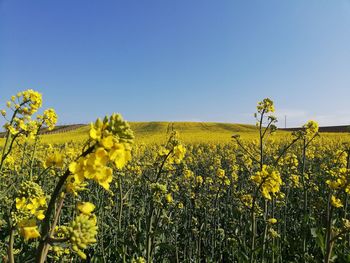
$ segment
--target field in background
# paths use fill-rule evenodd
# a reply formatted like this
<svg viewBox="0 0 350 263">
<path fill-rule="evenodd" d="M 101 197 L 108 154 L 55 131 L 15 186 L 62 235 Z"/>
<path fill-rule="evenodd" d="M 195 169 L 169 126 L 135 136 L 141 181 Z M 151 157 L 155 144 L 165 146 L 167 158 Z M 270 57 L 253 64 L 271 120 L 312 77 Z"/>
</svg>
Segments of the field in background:
<svg viewBox="0 0 350 263">
<path fill-rule="evenodd" d="M 181 140 L 186 143 L 199 143 L 212 142 L 221 143 L 230 142 L 232 134 L 239 134 L 244 138 L 252 138 L 257 137 L 257 132 L 256 127 L 252 125 L 219 123 L 197 122 L 131 122 L 130 125 L 135 134 L 136 143 L 143 143 L 147 144 L 160 143 L 164 143 L 167 139 L 173 130 L 179 132 Z M 83 126 L 66 132 L 53 134 L 44 135 L 42 139 L 43 142 L 52 143 L 61 143 L 71 141 L 82 141 L 87 139 L 88 137 L 89 126 Z"/>
<path fill-rule="evenodd" d="M 227 143 L 231 141 L 231 136 L 234 134 L 239 134 L 242 139 L 258 139 L 257 129 L 254 125 L 221 123 L 203 122 L 130 122 L 130 125 L 135 134 L 135 141 L 138 145 L 139 143 L 152 144 L 160 144 L 166 142 L 170 132 L 174 130 L 180 133 L 179 138 L 185 143 Z M 85 141 L 88 137 L 89 126 L 87 125 L 66 132 L 44 135 L 43 138 L 43 142 L 50 143 L 62 143 L 72 141 Z M 350 133 L 342 132 L 325 132 L 321 133 L 321 137 L 350 141 Z M 273 137 L 284 137 L 290 135 L 290 131 L 279 130 Z"/>
<path fill-rule="evenodd" d="M 239 134 L 242 139 L 258 139 L 258 135 L 256 127 L 254 125 L 242 124 L 218 123 L 206 122 L 130 122 L 130 125 L 135 134 L 135 142 L 138 144 L 142 143 L 149 144 L 160 144 L 165 142 L 172 130 L 179 132 L 180 136 L 178 137 L 185 143 L 227 143 L 231 141 L 231 136 L 234 134 Z M 85 141 L 88 137 L 89 125 L 77 125 L 59 126 L 49 133 L 42 136 L 42 141 L 45 143 L 63 143 L 72 141 L 77 142 Z M 345 140 L 350 140 L 350 134 L 341 129 L 334 129 L 339 132 L 322 132 L 321 135 L 324 138 L 329 138 Z M 278 137 L 283 136 L 281 137 L 289 136 L 292 129 L 281 129 L 273 136 Z M 320 127 L 320 131 L 322 131 L 322 127 Z"/>
</svg>

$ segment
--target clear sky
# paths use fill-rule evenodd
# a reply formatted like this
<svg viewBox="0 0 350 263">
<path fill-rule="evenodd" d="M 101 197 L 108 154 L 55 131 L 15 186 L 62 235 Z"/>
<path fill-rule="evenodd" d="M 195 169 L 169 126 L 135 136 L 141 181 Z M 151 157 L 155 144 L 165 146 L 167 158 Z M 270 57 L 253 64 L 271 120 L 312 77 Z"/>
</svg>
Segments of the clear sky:
<svg viewBox="0 0 350 263">
<path fill-rule="evenodd" d="M 199 121 L 255 123 L 253 115 L 257 101 L 269 97 L 275 101 L 280 126 L 284 126 L 284 115 L 287 115 L 288 126 L 301 125 L 309 119 L 316 119 L 321 125 L 350 124 L 350 0 L 118 0 L 0 0 L 0 108 L 4 108 L 6 100 L 18 91 L 30 88 L 43 92 L 44 107 L 54 107 L 58 113 L 60 123 L 87 123 L 100 116 L 118 111 L 129 121 Z"/>
</svg>

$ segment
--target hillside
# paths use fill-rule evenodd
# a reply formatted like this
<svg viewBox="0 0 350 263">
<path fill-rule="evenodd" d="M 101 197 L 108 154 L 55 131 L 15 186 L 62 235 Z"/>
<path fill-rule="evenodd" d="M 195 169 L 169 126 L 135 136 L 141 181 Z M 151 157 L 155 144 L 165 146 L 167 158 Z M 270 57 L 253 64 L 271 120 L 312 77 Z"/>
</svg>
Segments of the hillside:
<svg viewBox="0 0 350 263">
<path fill-rule="evenodd" d="M 199 143 L 210 142 L 230 142 L 232 134 L 238 134 L 243 138 L 257 138 L 257 131 L 255 125 L 222 123 L 204 122 L 130 122 L 130 125 L 135 134 L 135 139 L 136 143 L 165 143 L 172 130 L 179 132 L 181 140 L 185 142 Z M 73 125 L 58 126 L 52 131 L 42 130 L 41 133 L 43 134 L 42 141 L 49 143 L 62 143 L 72 141 L 85 141 L 88 137 L 89 125 L 77 124 Z M 334 126 L 332 127 L 320 127 L 320 132 L 325 132 L 332 136 L 341 133 L 345 134 L 348 130 L 348 126 Z M 288 133 L 299 128 L 291 128 L 287 129 L 280 129 L 278 133 L 282 134 Z"/>
<path fill-rule="evenodd" d="M 130 122 L 130 125 L 135 134 L 135 141 L 138 143 L 164 143 L 167 139 L 172 130 L 179 132 L 181 140 L 185 142 L 230 142 L 232 134 L 239 134 L 242 136 L 256 136 L 256 127 L 252 125 L 220 123 L 198 122 Z M 82 141 L 88 138 L 89 125 L 66 125 L 64 126 L 58 126 L 52 131 L 42 130 L 43 137 L 42 140 L 49 143 L 59 143 L 71 141 Z"/>
<path fill-rule="evenodd" d="M 136 141 L 148 143 L 157 142 L 165 142 L 172 130 L 179 132 L 181 140 L 185 142 L 227 142 L 231 140 L 232 134 L 239 134 L 243 136 L 256 135 L 256 126 L 251 125 L 220 123 L 198 122 L 130 122 L 131 127 L 135 133 Z"/>
</svg>

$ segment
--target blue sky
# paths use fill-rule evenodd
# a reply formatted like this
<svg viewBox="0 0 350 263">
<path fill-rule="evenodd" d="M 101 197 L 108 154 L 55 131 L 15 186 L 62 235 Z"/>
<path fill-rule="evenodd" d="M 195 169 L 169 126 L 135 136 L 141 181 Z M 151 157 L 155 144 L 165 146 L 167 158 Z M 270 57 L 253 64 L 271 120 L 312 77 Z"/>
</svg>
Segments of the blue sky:
<svg viewBox="0 0 350 263">
<path fill-rule="evenodd" d="M 54 107 L 58 113 L 60 123 L 87 123 L 100 116 L 118 111 L 129 121 L 205 121 L 254 123 L 253 115 L 257 101 L 270 96 L 275 102 L 280 126 L 284 126 L 284 115 L 287 115 L 288 126 L 301 125 L 309 119 L 316 119 L 321 125 L 350 124 L 350 0 L 263 0 L 109 0 L 62 0 L 58 1 L 36 0 L 0 0 L 0 108 L 4 108 L 6 100 L 18 91 L 30 88 L 43 92 L 44 107 Z"/>
</svg>

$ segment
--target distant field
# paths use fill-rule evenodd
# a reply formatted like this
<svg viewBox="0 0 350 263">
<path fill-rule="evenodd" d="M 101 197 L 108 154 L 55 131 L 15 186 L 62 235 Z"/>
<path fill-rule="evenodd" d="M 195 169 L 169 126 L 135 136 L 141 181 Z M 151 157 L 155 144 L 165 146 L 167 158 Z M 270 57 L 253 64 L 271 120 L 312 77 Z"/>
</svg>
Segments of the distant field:
<svg viewBox="0 0 350 263">
<path fill-rule="evenodd" d="M 257 128 L 253 125 L 205 122 L 129 122 L 135 134 L 135 139 L 136 143 L 143 143 L 147 144 L 152 143 L 165 143 L 172 130 L 178 131 L 180 135 L 180 139 L 186 143 L 207 143 L 205 142 L 221 143 L 230 142 L 232 134 L 239 134 L 242 138 L 253 139 L 258 138 Z M 49 132 L 43 129 L 42 141 L 48 143 L 62 143 L 72 141 L 85 141 L 88 137 L 89 125 L 84 125 L 79 124 L 75 125 L 59 126 L 54 130 Z M 350 137 L 350 133 L 346 133 L 346 129 L 336 129 L 336 126 L 329 134 L 327 129 L 322 133 L 322 137 L 336 137 L 341 136 L 344 140 L 344 137 Z M 289 132 L 297 129 L 282 129 L 277 132 L 277 136 L 287 136 L 291 133 Z M 322 127 L 320 127 L 320 131 L 323 132 Z"/>
<path fill-rule="evenodd" d="M 324 133 L 350 133 L 350 125 L 342 125 L 340 126 L 327 126 L 319 127 L 319 132 Z M 294 131 L 299 129 L 301 128 L 285 128 L 280 130 L 290 131 Z"/>
<path fill-rule="evenodd" d="M 135 134 L 136 143 L 164 143 L 167 139 L 172 130 L 179 132 L 181 140 L 185 142 L 201 143 L 202 142 L 230 142 L 232 134 L 239 134 L 243 137 L 254 137 L 257 135 L 256 131 L 256 127 L 252 125 L 219 123 L 197 122 L 129 122 Z M 87 139 L 88 135 L 89 126 L 81 126 L 66 132 L 43 135 L 43 141 L 45 142 L 58 143 L 70 141 L 81 141 Z"/>
</svg>

